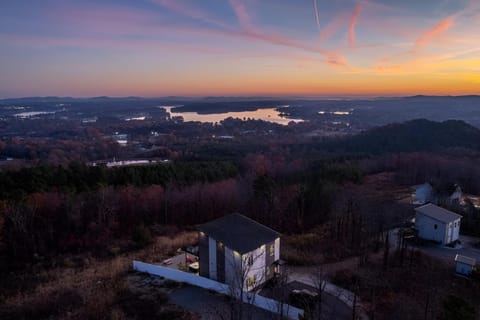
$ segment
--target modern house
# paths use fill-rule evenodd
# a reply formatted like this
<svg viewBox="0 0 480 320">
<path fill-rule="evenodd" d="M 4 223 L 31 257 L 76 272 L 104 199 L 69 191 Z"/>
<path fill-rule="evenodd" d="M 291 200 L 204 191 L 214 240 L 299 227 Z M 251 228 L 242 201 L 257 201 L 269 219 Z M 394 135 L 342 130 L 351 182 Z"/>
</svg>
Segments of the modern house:
<svg viewBox="0 0 480 320">
<path fill-rule="evenodd" d="M 453 212 L 430 203 L 416 208 L 415 226 L 418 232 L 418 237 L 427 240 L 431 240 L 445 245 L 457 241 L 459 238 L 460 225 L 462 216 Z"/>
<path fill-rule="evenodd" d="M 241 214 L 234 213 L 198 226 L 199 234 L 199 275 L 246 290 L 250 290 L 259 286 L 279 272 L 280 252 L 280 233 L 273 230 Z"/>
<path fill-rule="evenodd" d="M 457 254 L 455 258 L 456 266 L 456 273 L 463 275 L 468 276 L 472 273 L 474 268 L 476 264 L 476 260 L 473 258 Z"/>
</svg>

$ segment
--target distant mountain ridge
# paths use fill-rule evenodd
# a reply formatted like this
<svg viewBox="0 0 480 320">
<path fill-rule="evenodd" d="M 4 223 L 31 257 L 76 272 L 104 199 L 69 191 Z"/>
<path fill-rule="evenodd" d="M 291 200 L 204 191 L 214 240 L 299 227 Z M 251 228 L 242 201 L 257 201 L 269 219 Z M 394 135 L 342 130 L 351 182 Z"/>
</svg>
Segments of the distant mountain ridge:
<svg viewBox="0 0 480 320">
<path fill-rule="evenodd" d="M 126 100 L 143 99 L 150 100 L 162 100 L 166 99 L 179 100 L 208 101 L 226 102 L 247 101 L 257 100 L 260 101 L 271 100 L 294 101 L 298 100 L 321 101 L 330 100 L 328 101 L 356 100 L 361 101 L 366 99 L 369 100 L 398 100 L 405 99 L 409 100 L 420 99 L 463 99 L 470 98 L 479 99 L 480 95 L 460 95 L 456 96 L 446 95 L 413 95 L 415 96 L 393 97 L 389 97 L 381 96 L 368 98 L 352 98 L 348 97 L 342 98 L 324 98 L 320 97 L 316 98 L 307 97 L 263 96 L 208 96 L 200 97 L 178 96 L 170 96 L 148 97 L 134 96 L 118 97 L 106 96 L 84 97 L 58 96 L 43 96 L 21 97 L 0 99 L 0 102 L 6 102 L 10 103 L 19 102 L 46 102 L 69 101 L 104 100 L 110 99 L 117 100 L 125 99 Z"/>
</svg>

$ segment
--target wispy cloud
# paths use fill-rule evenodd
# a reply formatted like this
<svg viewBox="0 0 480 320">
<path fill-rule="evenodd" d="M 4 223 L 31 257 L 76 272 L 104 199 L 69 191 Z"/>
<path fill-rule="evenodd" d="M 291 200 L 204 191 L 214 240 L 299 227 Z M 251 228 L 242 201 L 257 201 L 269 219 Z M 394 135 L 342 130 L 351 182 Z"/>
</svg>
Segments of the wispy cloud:
<svg viewBox="0 0 480 320">
<path fill-rule="evenodd" d="M 349 43 L 350 47 L 355 47 L 356 41 L 356 26 L 357 26 L 360 15 L 363 9 L 363 5 L 361 4 L 357 4 L 352 13 L 352 15 L 349 22 L 349 26 L 348 33 Z"/>
<path fill-rule="evenodd" d="M 203 22 L 210 25 L 222 28 L 230 28 L 229 25 L 217 19 L 210 17 L 208 13 L 202 10 L 186 5 L 181 2 L 177 0 L 149 0 L 158 5 L 160 5 L 172 11 L 182 15 L 190 17 Z"/>
<path fill-rule="evenodd" d="M 331 56 L 327 56 L 327 61 L 330 65 L 335 66 L 337 66 L 348 67 L 349 65 L 347 61 L 344 56 L 340 55 L 333 55 Z"/>
<path fill-rule="evenodd" d="M 447 17 L 440 20 L 432 27 L 420 33 L 420 34 L 413 43 L 411 49 L 380 59 L 376 66 L 379 71 L 392 70 L 398 71 L 399 69 L 419 65 L 419 62 L 424 63 L 433 57 L 431 56 L 426 60 L 419 54 L 422 48 L 432 43 L 436 39 L 448 31 L 453 25 L 455 21 L 455 17 L 460 15 L 459 14 Z M 441 55 L 436 55 L 435 59 L 442 57 L 453 57 L 452 55 L 445 54 Z"/>
<path fill-rule="evenodd" d="M 384 4 L 385 3 L 380 3 L 375 1 L 367 0 L 356 0 L 357 5 L 359 5 L 367 7 L 375 11 L 388 12 L 394 12 L 399 13 L 397 12 L 408 11 L 403 8 L 397 6 Z"/>
<path fill-rule="evenodd" d="M 254 27 L 249 14 L 245 5 L 242 1 L 236 0 L 229 0 L 230 5 L 232 8 L 239 22 L 242 29 L 253 32 L 255 32 L 255 27 Z"/>
<path fill-rule="evenodd" d="M 417 51 L 422 47 L 428 44 L 435 38 L 444 33 L 451 28 L 454 23 L 454 18 L 452 17 L 448 17 L 441 20 L 432 28 L 424 32 L 415 42 L 413 51 L 415 52 Z"/>
<path fill-rule="evenodd" d="M 234 12 L 237 17 L 242 28 L 240 35 L 254 39 L 261 40 L 277 45 L 285 46 L 321 54 L 325 57 L 327 64 L 334 66 L 348 66 L 346 59 L 342 56 L 330 51 L 322 49 L 318 49 L 314 47 L 300 43 L 299 42 L 280 35 L 266 33 L 255 26 L 252 22 L 250 16 L 244 3 L 240 0 L 231 0 L 229 1 Z"/>
<path fill-rule="evenodd" d="M 162 52 L 169 50 L 176 52 L 194 52 L 200 54 L 230 55 L 233 51 L 226 49 L 201 46 L 184 43 L 161 41 L 157 39 L 153 41 L 150 39 L 127 39 L 108 37 L 97 37 L 53 36 L 33 36 L 18 34 L 13 35 L 9 34 L 0 33 L 0 41 L 6 43 L 35 48 L 47 48 L 51 47 L 62 48 L 67 47 L 76 48 L 107 49 L 126 49 L 134 51 L 143 51 L 145 48 L 153 51 Z M 180 32 L 188 32 L 188 30 L 177 30 Z"/>
<path fill-rule="evenodd" d="M 344 13 L 337 14 L 334 18 L 330 20 L 326 26 L 321 30 L 320 35 L 320 40 L 324 41 L 330 38 L 342 27 L 343 27 L 348 20 L 348 16 L 343 12 Z"/>
<path fill-rule="evenodd" d="M 45 13 L 46 17 L 53 22 L 63 26 L 62 30 L 65 32 L 71 32 L 78 36 L 78 30 L 82 30 L 82 34 L 96 35 L 100 34 L 119 35 L 137 35 L 142 34 L 149 28 L 151 29 L 159 26 L 159 22 L 165 17 L 158 12 L 154 12 L 132 8 L 112 6 L 112 7 L 97 6 L 87 7 L 77 7 L 71 8 L 59 6 Z"/>
</svg>

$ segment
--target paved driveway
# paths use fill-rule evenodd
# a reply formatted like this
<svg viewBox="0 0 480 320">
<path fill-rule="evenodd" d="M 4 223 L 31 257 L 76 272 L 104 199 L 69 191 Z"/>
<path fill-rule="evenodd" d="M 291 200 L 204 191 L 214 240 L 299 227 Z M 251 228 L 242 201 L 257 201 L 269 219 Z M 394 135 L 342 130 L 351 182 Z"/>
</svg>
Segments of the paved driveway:
<svg viewBox="0 0 480 320">
<path fill-rule="evenodd" d="M 461 243 L 460 247 L 454 248 L 429 243 L 425 245 L 417 246 L 417 248 L 426 253 L 433 256 L 447 260 L 453 262 L 456 254 L 467 256 L 476 259 L 478 264 L 480 261 L 480 249 L 475 248 L 472 246 L 476 243 L 480 242 L 480 238 L 477 238 L 465 236 L 460 236 Z"/>
<path fill-rule="evenodd" d="M 173 291 L 170 295 L 171 302 L 180 306 L 188 310 L 199 314 L 203 320 L 220 320 L 229 319 L 230 307 L 225 296 L 220 295 L 198 287 L 186 285 Z M 247 309 L 250 308 L 254 319 L 263 320 L 269 320 L 275 317 L 273 314 L 257 307 L 249 305 L 244 305 L 245 310 L 243 319 L 247 319 Z"/>
<path fill-rule="evenodd" d="M 324 319 L 351 319 L 353 311 L 352 309 L 354 300 L 354 293 L 346 289 L 337 286 L 325 280 L 325 285 L 322 298 L 326 308 L 323 310 L 328 310 L 328 314 Z M 288 274 L 291 281 L 303 283 L 312 287 L 318 287 L 318 283 L 315 279 L 315 268 L 297 268 Z M 360 298 L 357 296 L 356 305 L 356 319 L 369 319 L 362 309 Z"/>
<path fill-rule="evenodd" d="M 348 320 L 352 320 L 352 304 L 353 300 L 350 302 L 345 302 L 344 299 L 348 299 L 348 292 L 343 290 L 328 283 L 326 283 L 325 289 L 322 294 L 322 319 Z M 289 274 L 290 279 L 297 279 L 291 281 L 286 284 L 284 290 L 285 294 L 283 298 L 286 302 L 293 290 L 299 290 L 306 289 L 312 292 L 316 292 L 318 291 L 317 287 L 310 277 L 300 274 Z M 274 299 L 278 297 L 278 293 L 275 288 L 263 288 L 260 293 L 263 296 Z M 336 290 L 332 288 L 332 286 L 336 288 Z"/>
</svg>

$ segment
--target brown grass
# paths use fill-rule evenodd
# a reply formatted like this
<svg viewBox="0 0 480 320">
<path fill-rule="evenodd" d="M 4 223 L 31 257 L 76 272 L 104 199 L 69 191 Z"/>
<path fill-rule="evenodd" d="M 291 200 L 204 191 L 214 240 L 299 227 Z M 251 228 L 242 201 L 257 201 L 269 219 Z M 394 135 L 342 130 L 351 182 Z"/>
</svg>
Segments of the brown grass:
<svg viewBox="0 0 480 320">
<path fill-rule="evenodd" d="M 281 251 L 282 259 L 286 260 L 289 265 L 315 265 L 319 263 L 323 260 L 323 256 L 319 249 L 319 244 L 324 238 L 324 231 L 319 227 L 308 233 L 292 235 L 289 235 L 282 237 Z"/>
<path fill-rule="evenodd" d="M 21 288 L 16 293 L 3 298 L 3 305 L 0 305 L 0 319 L 36 319 L 52 317 L 56 319 L 123 319 L 127 318 L 119 303 L 121 294 L 126 292 L 128 285 L 126 279 L 133 260 L 140 260 L 148 262 L 158 262 L 165 259 L 179 248 L 196 242 L 197 236 L 195 232 L 183 232 L 173 237 L 157 237 L 152 244 L 141 250 L 120 255 L 107 260 L 99 260 L 91 258 L 76 258 L 71 260 L 85 260 L 80 268 L 71 263 L 65 263 L 66 266 L 36 271 L 32 280 L 32 288 Z"/>
<path fill-rule="evenodd" d="M 349 289 L 357 293 L 360 297 L 363 305 L 369 314 L 381 319 L 423 319 L 428 299 L 428 319 L 439 319 L 443 311 L 443 303 L 449 294 L 464 298 L 470 304 L 476 307 L 478 316 L 480 316 L 480 282 L 465 279 L 454 275 L 454 264 L 428 256 L 417 251 L 413 252 L 412 259 L 408 256 L 401 265 L 399 259 L 393 255 L 386 270 L 382 270 L 382 260 L 373 260 L 365 265 L 338 271 L 332 279 L 335 284 Z"/>
</svg>

